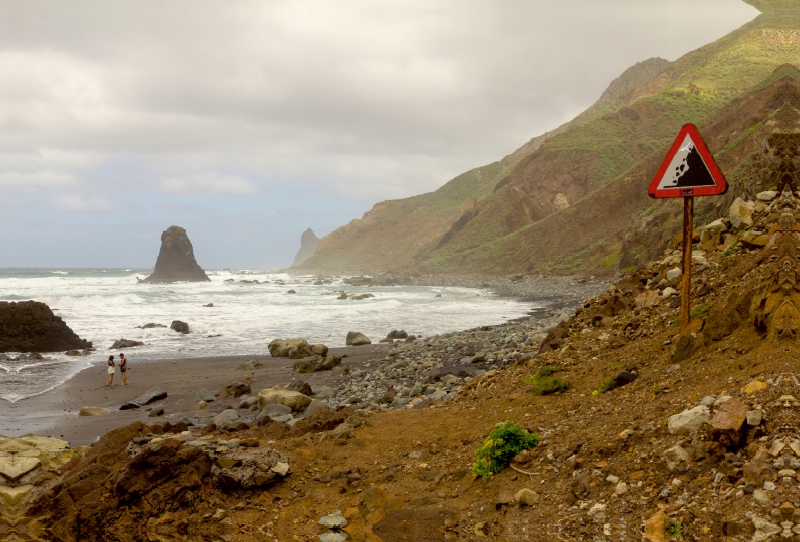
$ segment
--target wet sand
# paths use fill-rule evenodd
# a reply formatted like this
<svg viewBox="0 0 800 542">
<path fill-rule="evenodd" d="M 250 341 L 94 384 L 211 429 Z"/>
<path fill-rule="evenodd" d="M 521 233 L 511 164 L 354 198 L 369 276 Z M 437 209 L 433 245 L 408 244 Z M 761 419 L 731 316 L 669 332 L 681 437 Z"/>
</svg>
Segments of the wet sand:
<svg viewBox="0 0 800 542">
<path fill-rule="evenodd" d="M 91 366 L 49 392 L 21 400 L 13 404 L 0 400 L 0 435 L 11 437 L 31 434 L 61 438 L 68 441 L 73 446 L 90 444 L 109 431 L 137 420 L 147 423 L 176 422 L 179 412 L 193 418 L 212 415 L 208 410 L 197 410 L 194 396 L 203 387 L 213 394 L 218 392 L 232 379 L 249 375 L 253 378 L 251 396 L 262 389 L 277 385 L 286 385 L 294 378 L 308 382 L 313 387 L 325 385 L 334 386 L 345 378 L 341 370 L 295 375 L 291 369 L 294 360 L 264 356 L 240 356 L 168 359 L 164 360 L 136 360 L 132 354 L 129 359 L 128 386 L 122 386 L 119 370 L 114 376 L 114 387 L 108 387 L 105 362 Z M 165 415 L 148 419 L 145 409 L 120 411 L 121 405 L 140 396 L 155 386 L 163 387 L 169 394 L 168 398 L 159 402 L 165 404 Z M 370 359 L 384 356 L 391 346 L 382 344 L 343 348 L 332 348 L 329 355 L 347 355 L 340 367 L 360 368 Z M 93 416 L 78 416 L 82 406 L 102 407 L 111 411 L 111 415 Z M 265 364 L 262 368 L 246 371 L 238 369 L 244 362 L 255 358 Z M 228 400 L 235 409 L 239 400 Z"/>
</svg>

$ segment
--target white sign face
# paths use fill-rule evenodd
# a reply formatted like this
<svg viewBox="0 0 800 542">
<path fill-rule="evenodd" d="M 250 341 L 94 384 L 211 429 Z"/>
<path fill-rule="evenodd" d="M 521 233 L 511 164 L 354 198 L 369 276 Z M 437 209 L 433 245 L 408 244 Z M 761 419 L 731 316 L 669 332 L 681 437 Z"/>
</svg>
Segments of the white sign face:
<svg viewBox="0 0 800 542">
<path fill-rule="evenodd" d="M 673 158 L 662 179 L 658 186 L 658 190 L 679 188 L 712 187 L 717 185 L 710 173 L 691 135 L 687 134 L 678 151 Z"/>
</svg>

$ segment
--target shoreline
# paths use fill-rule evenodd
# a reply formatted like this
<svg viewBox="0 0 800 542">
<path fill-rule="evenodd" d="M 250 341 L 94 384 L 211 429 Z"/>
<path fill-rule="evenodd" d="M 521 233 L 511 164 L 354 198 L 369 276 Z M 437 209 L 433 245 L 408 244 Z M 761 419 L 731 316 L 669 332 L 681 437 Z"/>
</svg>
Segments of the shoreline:
<svg viewBox="0 0 800 542">
<path fill-rule="evenodd" d="M 107 387 L 106 365 L 99 362 L 90 365 L 48 391 L 13 402 L 0 401 L 0 436 L 15 437 L 30 434 L 66 439 L 73 446 L 90 444 L 109 431 L 136 421 L 147 423 L 176 422 L 184 416 L 205 424 L 219 411 L 221 402 L 206 410 L 198 410 L 194 396 L 203 388 L 214 395 L 233 379 L 247 375 L 253 378 L 250 396 L 255 396 L 263 389 L 278 385 L 285 386 L 295 379 L 309 383 L 312 387 L 329 386 L 335 389 L 339 402 L 343 388 L 352 388 L 357 376 L 375 374 L 380 370 L 368 363 L 389 359 L 391 349 L 405 350 L 403 342 L 393 344 L 381 343 L 357 347 L 330 347 L 330 355 L 347 355 L 336 370 L 295 375 L 292 370 L 293 360 L 253 354 L 132 359 L 128 377 L 129 385 L 123 387 L 117 370 L 114 388 Z M 476 331 L 520 325 L 543 330 L 556 323 L 591 295 L 595 295 L 605 288 L 605 282 L 597 280 L 582 282 L 572 279 L 531 277 L 520 280 L 497 279 L 492 289 L 495 295 L 520 296 L 526 291 L 537 291 L 536 297 L 525 302 L 537 301 L 546 307 L 539 310 L 532 306 L 527 316 L 509 319 L 502 323 L 446 333 L 443 337 L 465 337 Z M 145 409 L 120 411 L 121 405 L 143 394 L 156 385 L 165 388 L 169 395 L 164 401 L 165 415 L 149 418 Z M 474 375 L 475 370 L 489 370 L 495 366 L 490 363 L 462 366 L 463 360 L 442 358 L 439 362 L 453 369 L 455 365 L 465 375 Z M 81 407 L 97 407 L 109 409 L 110 415 L 78 416 Z M 262 368 L 245 371 L 238 368 L 249 359 L 264 363 Z M 456 287 L 487 289 L 484 283 L 478 284 L 479 278 L 473 277 L 473 283 L 449 284 Z M 227 404 L 236 410 L 239 401 L 230 399 Z M 417 340 L 411 347 L 424 343 Z"/>
<path fill-rule="evenodd" d="M 294 360 L 264 356 L 241 355 L 132 361 L 128 374 L 128 386 L 122 386 L 119 371 L 114 376 L 114 387 L 108 388 L 105 365 L 92 365 L 47 392 L 11 403 L 4 400 L 0 407 L 0 436 L 17 437 L 27 434 L 60 438 L 69 442 L 71 446 L 91 444 L 107 432 L 135 421 L 146 423 L 176 422 L 181 414 L 200 419 L 213 416 L 217 412 L 197 410 L 194 395 L 203 387 L 213 394 L 219 392 L 230 380 L 248 375 L 253 378 L 251 395 L 256 395 L 262 389 L 278 385 L 286 385 L 296 376 L 313 386 L 334 386 L 345 377 L 343 370 L 294 375 L 291 368 Z M 157 385 L 167 390 L 169 396 L 161 402 L 165 407 L 165 415 L 149 418 L 145 409 L 120 411 L 121 405 L 145 393 Z M 360 369 L 370 357 L 391 347 L 385 344 L 330 349 L 330 355 L 348 355 L 342 361 L 341 368 Z M 85 406 L 105 408 L 111 411 L 110 415 L 90 416 L 78 416 L 80 409 Z M 256 359 L 264 364 L 262 368 L 246 371 L 238 369 L 243 362 Z M 235 409 L 239 400 L 226 401 Z"/>
</svg>

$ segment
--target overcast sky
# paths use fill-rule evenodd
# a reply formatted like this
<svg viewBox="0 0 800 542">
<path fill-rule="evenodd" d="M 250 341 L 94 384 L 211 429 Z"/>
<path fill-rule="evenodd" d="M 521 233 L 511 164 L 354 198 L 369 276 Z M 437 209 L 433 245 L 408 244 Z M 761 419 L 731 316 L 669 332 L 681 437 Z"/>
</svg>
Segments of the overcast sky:
<svg viewBox="0 0 800 542">
<path fill-rule="evenodd" d="M 672 60 L 754 19 L 758 12 L 739 0 L 526 0 L 377 0 L 139 1 L 135 2 L 0 0 L 0 267 L 149 267 L 155 263 L 161 231 L 174 224 L 186 227 L 202 267 L 275 268 L 291 264 L 303 230 L 311 226 L 319 237 L 363 214 L 376 202 L 434 190 L 456 175 L 501 158 L 532 138 L 567 121 L 592 104 L 612 80 L 634 63 L 656 55 Z"/>
</svg>

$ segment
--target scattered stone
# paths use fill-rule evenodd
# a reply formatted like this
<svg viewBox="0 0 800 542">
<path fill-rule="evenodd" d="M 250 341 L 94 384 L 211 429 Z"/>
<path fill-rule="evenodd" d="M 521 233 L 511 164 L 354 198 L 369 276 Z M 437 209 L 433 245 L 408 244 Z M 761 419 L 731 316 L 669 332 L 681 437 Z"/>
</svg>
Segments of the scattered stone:
<svg viewBox="0 0 800 542">
<path fill-rule="evenodd" d="M 231 398 L 237 398 L 251 392 L 250 382 L 243 378 L 235 378 L 229 382 L 220 392 L 218 395 L 220 399 Z"/>
<path fill-rule="evenodd" d="M 293 380 L 286 388 L 286 390 L 291 391 L 295 391 L 303 394 L 309 396 L 314 395 L 311 386 L 307 383 L 303 381 L 297 380 Z"/>
<path fill-rule="evenodd" d="M 687 410 L 675 415 L 671 416 L 668 421 L 668 429 L 671 434 L 687 435 L 697 430 L 710 419 L 710 412 L 708 407 L 702 405 L 691 409 Z"/>
<path fill-rule="evenodd" d="M 730 221 L 732 226 L 737 229 L 744 229 L 753 225 L 753 219 L 754 205 L 746 203 L 745 201 L 738 197 L 734 201 L 729 210 Z"/>
<path fill-rule="evenodd" d="M 265 366 L 261 361 L 253 359 L 255 360 L 249 360 L 245 362 L 238 367 L 239 370 L 250 371 L 262 368 Z"/>
<path fill-rule="evenodd" d="M 342 529 L 346 526 L 348 522 L 342 514 L 340 510 L 336 510 L 334 513 L 324 516 L 319 519 L 318 523 L 324 527 L 330 529 Z"/>
<path fill-rule="evenodd" d="M 687 451 L 682 447 L 677 445 L 664 452 L 664 458 L 670 471 L 674 470 L 680 463 L 691 463 L 691 457 Z"/>
<path fill-rule="evenodd" d="M 155 401 L 167 398 L 168 396 L 166 390 L 160 387 L 154 387 L 143 395 L 121 406 L 120 410 L 136 409 L 149 404 Z"/>
<path fill-rule="evenodd" d="M 140 341 L 130 340 L 122 338 L 114 342 L 110 348 L 110 350 L 126 349 L 145 345 Z"/>
<path fill-rule="evenodd" d="M 371 340 L 366 336 L 362 333 L 350 331 L 347 335 L 346 340 L 346 346 L 355 346 L 366 345 L 371 344 Z"/>
<path fill-rule="evenodd" d="M 201 388 L 195 395 L 193 399 L 194 402 L 203 402 L 208 403 L 212 402 L 216 400 L 216 396 L 208 391 L 206 388 Z"/>
<path fill-rule="evenodd" d="M 315 356 L 296 361 L 293 365 L 293 371 L 298 374 L 302 374 L 329 370 L 341 364 L 341 356 L 329 356 L 325 357 Z"/>
<path fill-rule="evenodd" d="M 762 412 L 759 410 L 751 410 L 747 412 L 746 417 L 747 424 L 752 427 L 755 427 L 761 424 L 762 418 Z"/>
<path fill-rule="evenodd" d="M 271 356 L 280 358 L 283 357 L 293 359 L 301 359 L 316 356 L 326 356 L 328 352 L 328 347 L 322 344 L 317 344 L 313 345 L 309 344 L 305 338 L 294 338 L 296 339 L 274 340 L 269 343 L 268 348 Z"/>
<path fill-rule="evenodd" d="M 715 415 L 708 423 L 711 433 L 712 439 L 721 443 L 726 447 L 738 444 L 741 438 L 743 429 L 747 418 L 748 407 L 742 403 L 737 399 L 731 399 L 724 403 Z"/>
<path fill-rule="evenodd" d="M 80 409 L 79 416 L 90 416 L 109 415 L 110 411 L 104 408 L 98 407 L 91 407 L 85 406 Z"/>
<path fill-rule="evenodd" d="M 295 411 L 300 411 L 310 404 L 311 400 L 308 396 L 298 392 L 269 388 L 262 390 L 258 395 L 259 403 L 259 407 L 262 411 L 267 405 L 274 404 L 280 404 L 288 407 Z"/>
<path fill-rule="evenodd" d="M 170 325 L 170 329 L 182 334 L 190 334 L 190 329 L 188 323 L 183 322 L 178 320 L 174 320 Z"/>
<path fill-rule="evenodd" d="M 538 503 L 539 499 L 539 495 L 535 492 L 527 488 L 523 488 L 514 495 L 514 499 L 519 505 L 524 506 L 534 506 Z"/>
<path fill-rule="evenodd" d="M 741 389 L 743 393 L 750 394 L 766 389 L 767 385 L 765 382 L 758 380 L 754 380 Z"/>
</svg>

